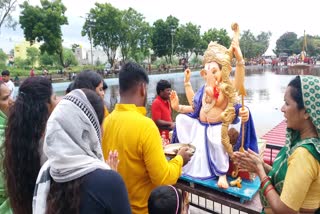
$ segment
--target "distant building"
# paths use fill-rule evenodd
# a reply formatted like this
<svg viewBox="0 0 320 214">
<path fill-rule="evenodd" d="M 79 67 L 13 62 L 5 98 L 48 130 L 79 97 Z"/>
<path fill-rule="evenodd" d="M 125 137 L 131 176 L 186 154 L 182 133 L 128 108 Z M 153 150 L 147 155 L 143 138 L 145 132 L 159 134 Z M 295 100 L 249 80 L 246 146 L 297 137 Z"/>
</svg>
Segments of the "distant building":
<svg viewBox="0 0 320 214">
<path fill-rule="evenodd" d="M 75 51 L 75 56 L 79 63 L 83 65 L 92 63 L 91 56 L 91 50 L 85 49 L 80 45 L 80 47 L 76 48 Z M 93 64 L 96 65 L 99 60 L 100 64 L 104 64 L 107 63 L 108 59 L 108 58 L 104 51 L 103 51 L 99 49 L 93 49 L 92 52 L 93 60 Z"/>
<path fill-rule="evenodd" d="M 79 64 L 83 65 L 88 64 L 88 60 L 86 59 L 86 55 L 85 51 L 82 47 L 81 44 L 79 48 L 78 46 L 75 50 L 75 53 L 74 54 L 76 58 L 79 63 Z"/>
<path fill-rule="evenodd" d="M 22 59 L 27 59 L 27 48 L 32 47 L 34 47 L 38 49 L 40 48 L 40 44 L 38 43 L 36 43 L 31 46 L 29 41 L 25 41 L 25 40 L 20 43 L 15 45 L 14 48 L 14 59 L 18 58 L 18 57 Z M 35 66 L 38 66 L 38 62 L 37 63 L 36 61 Z"/>
<path fill-rule="evenodd" d="M 108 58 L 106 54 L 103 50 L 99 49 L 93 49 L 93 55 L 92 53 L 93 59 L 93 63 L 96 64 L 99 60 L 100 64 L 104 64 L 108 62 Z M 87 58 L 89 58 L 89 62 L 91 62 L 91 53 L 89 50 L 87 53 L 89 57 Z"/>
</svg>

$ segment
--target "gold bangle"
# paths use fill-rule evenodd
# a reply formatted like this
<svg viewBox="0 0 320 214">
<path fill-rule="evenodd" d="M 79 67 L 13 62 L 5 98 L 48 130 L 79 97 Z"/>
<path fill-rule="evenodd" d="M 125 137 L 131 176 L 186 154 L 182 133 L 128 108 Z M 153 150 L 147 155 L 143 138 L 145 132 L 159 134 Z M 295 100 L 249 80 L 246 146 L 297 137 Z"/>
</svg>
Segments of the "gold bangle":
<svg viewBox="0 0 320 214">
<path fill-rule="evenodd" d="M 191 83 L 189 82 L 185 82 L 184 85 L 185 87 L 190 86 L 191 86 Z"/>
</svg>

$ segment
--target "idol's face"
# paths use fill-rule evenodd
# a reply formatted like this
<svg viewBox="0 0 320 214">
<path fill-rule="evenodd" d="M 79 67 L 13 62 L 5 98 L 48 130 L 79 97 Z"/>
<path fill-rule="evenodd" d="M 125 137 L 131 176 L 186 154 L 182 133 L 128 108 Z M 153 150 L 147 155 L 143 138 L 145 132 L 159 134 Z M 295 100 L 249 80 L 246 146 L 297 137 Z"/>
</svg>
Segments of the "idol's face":
<svg viewBox="0 0 320 214">
<path fill-rule="evenodd" d="M 218 63 L 214 62 L 209 62 L 211 63 L 206 63 L 204 68 L 205 72 L 201 75 L 205 75 L 203 77 L 206 81 L 207 85 L 216 86 L 218 86 L 221 81 L 221 71 L 219 66 Z"/>
</svg>

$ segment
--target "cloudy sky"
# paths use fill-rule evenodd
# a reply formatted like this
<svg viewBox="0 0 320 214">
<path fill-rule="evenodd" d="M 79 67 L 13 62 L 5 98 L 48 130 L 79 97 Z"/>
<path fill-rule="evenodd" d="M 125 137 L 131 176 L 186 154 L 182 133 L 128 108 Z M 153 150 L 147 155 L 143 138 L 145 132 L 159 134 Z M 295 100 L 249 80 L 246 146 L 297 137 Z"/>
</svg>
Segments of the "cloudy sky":
<svg viewBox="0 0 320 214">
<path fill-rule="evenodd" d="M 80 43 L 85 47 L 89 47 L 89 43 L 87 37 L 81 37 L 81 31 L 84 21 L 80 16 L 85 16 L 94 5 L 95 2 L 103 3 L 107 2 L 122 10 L 131 7 L 144 15 L 147 22 L 151 24 L 158 19 L 166 19 L 167 16 L 172 15 L 176 17 L 180 20 L 180 24 L 184 24 L 190 22 L 201 26 L 202 33 L 210 28 L 224 28 L 229 32 L 229 36 L 233 36 L 230 28 L 231 22 L 238 22 L 240 27 L 240 31 L 249 30 L 257 35 L 262 31 L 270 31 L 272 34 L 270 47 L 267 52 L 271 53 L 277 39 L 285 32 L 294 32 L 302 36 L 305 29 L 307 34 L 314 35 L 320 35 L 320 24 L 318 23 L 320 19 L 320 13 L 316 0 L 306 0 L 302 1 L 292 0 L 291 1 L 277 0 L 260 1 L 254 0 L 222 0 L 218 1 L 210 0 L 183 1 L 179 0 L 111 0 L 107 1 L 103 0 L 61 0 L 67 8 L 66 16 L 68 17 L 69 25 L 63 27 L 63 33 L 64 45 L 67 47 L 74 43 Z M 0 34 L 0 48 L 8 51 L 13 48 L 14 44 L 22 40 L 23 36 L 23 31 L 19 28 L 15 31 L 8 29 L 2 28 Z M 18 21 L 20 11 L 18 6 L 14 14 Z M 40 4 L 40 0 L 28 0 L 33 5 Z M 18 0 L 20 4 L 23 0 Z"/>
</svg>

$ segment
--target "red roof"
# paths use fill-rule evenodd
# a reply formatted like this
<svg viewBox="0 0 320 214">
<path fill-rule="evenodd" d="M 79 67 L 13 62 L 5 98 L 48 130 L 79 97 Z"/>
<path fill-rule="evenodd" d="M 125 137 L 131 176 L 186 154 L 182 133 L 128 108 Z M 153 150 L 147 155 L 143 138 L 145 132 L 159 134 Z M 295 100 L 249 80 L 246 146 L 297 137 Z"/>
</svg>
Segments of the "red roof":
<svg viewBox="0 0 320 214">
<path fill-rule="evenodd" d="M 272 144 L 282 146 L 280 147 L 284 146 L 286 138 L 286 129 L 287 125 L 285 120 L 284 120 L 281 122 L 273 128 L 263 136 L 261 138 L 267 141 L 267 144 Z M 264 161 L 269 164 L 272 165 L 273 162 L 275 158 L 279 151 L 279 150 L 272 149 L 266 148 L 264 151 Z"/>
</svg>

